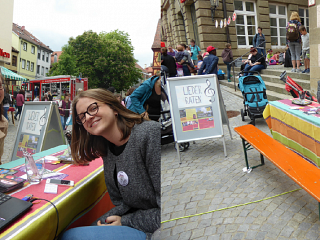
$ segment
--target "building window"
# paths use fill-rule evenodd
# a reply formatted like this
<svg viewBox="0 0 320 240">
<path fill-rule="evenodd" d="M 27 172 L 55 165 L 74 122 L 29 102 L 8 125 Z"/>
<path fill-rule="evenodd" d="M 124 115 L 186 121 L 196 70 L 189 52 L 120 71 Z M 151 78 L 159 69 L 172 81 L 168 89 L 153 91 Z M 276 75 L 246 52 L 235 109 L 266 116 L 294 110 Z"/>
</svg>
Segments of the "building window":
<svg viewBox="0 0 320 240">
<path fill-rule="evenodd" d="M 42 52 L 38 51 L 38 58 L 40 61 L 41 57 L 41 53 Z"/>
<path fill-rule="evenodd" d="M 253 45 L 253 38 L 256 32 L 256 7 L 254 2 L 248 1 L 234 1 L 234 5 L 236 14 L 237 14 L 236 23 L 237 39 L 239 48 L 240 47 L 249 47 Z"/>
<path fill-rule="evenodd" d="M 31 64 L 30 71 L 33 72 L 34 70 L 34 63 L 32 61 Z"/>
<path fill-rule="evenodd" d="M 12 56 L 12 66 L 17 66 L 17 57 L 16 56 Z"/>
<path fill-rule="evenodd" d="M 309 31 L 309 10 L 307 9 L 303 9 L 299 8 L 299 15 L 301 20 L 301 24 L 305 26 L 308 33 Z"/>
<path fill-rule="evenodd" d="M 41 67 L 41 75 L 45 76 L 44 75 L 44 67 Z"/>
<path fill-rule="evenodd" d="M 274 46 L 286 46 L 286 27 L 287 23 L 286 8 L 285 6 L 271 5 L 270 3 L 269 8 L 270 23 L 271 39 L 271 45 Z"/>
<path fill-rule="evenodd" d="M 49 62 L 49 53 L 46 53 L 46 62 Z"/>
<path fill-rule="evenodd" d="M 44 52 L 42 55 L 42 59 L 44 62 L 45 59 Z"/>
<path fill-rule="evenodd" d="M 29 70 L 30 62 L 31 61 L 27 61 L 26 71 L 27 70 Z"/>
<path fill-rule="evenodd" d="M 195 44 L 199 46 L 199 38 L 198 29 L 197 20 L 196 16 L 195 7 L 194 3 L 190 5 L 191 16 L 192 22 L 193 27 L 194 35 Z"/>
<path fill-rule="evenodd" d="M 45 71 L 47 77 L 48 74 L 48 70 L 49 71 L 47 67 L 46 69 L 46 73 Z"/>
<path fill-rule="evenodd" d="M 37 74 L 40 74 L 40 65 L 37 65 Z"/>
<path fill-rule="evenodd" d="M 32 46 L 31 49 L 31 53 L 34 54 L 35 54 L 35 46 Z"/>
<path fill-rule="evenodd" d="M 26 51 L 27 51 L 27 43 L 25 42 L 23 42 L 23 50 Z"/>
<path fill-rule="evenodd" d="M 25 61 L 26 60 L 22 59 L 22 69 L 25 69 Z"/>
</svg>

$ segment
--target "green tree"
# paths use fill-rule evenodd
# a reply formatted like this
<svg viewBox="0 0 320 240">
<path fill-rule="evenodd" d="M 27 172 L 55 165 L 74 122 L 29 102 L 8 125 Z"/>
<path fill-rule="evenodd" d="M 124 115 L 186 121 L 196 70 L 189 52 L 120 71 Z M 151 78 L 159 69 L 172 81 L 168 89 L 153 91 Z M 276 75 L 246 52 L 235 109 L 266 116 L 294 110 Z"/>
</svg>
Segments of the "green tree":
<svg viewBox="0 0 320 240">
<path fill-rule="evenodd" d="M 125 90 L 139 81 L 142 75 L 141 70 L 135 67 L 136 60 L 133 56 L 133 48 L 128 33 L 116 30 L 108 33 L 102 32 L 99 34 L 91 31 L 87 31 L 75 38 L 70 38 L 67 45 L 65 46 L 57 64 L 53 64 L 51 75 L 69 74 L 78 76 L 81 71 L 83 77 L 88 77 L 89 88 L 95 88 L 99 87 L 103 88 L 107 88 L 111 86 L 115 87 L 118 91 Z M 68 72 L 73 72 L 72 74 Z"/>
<path fill-rule="evenodd" d="M 62 53 L 59 58 L 59 60 L 57 63 L 53 63 L 48 75 L 50 76 L 63 75 L 72 75 L 77 76 L 77 75 L 79 72 L 76 66 L 76 60 L 73 55 L 73 47 L 69 45 L 64 45 L 62 49 Z"/>
</svg>

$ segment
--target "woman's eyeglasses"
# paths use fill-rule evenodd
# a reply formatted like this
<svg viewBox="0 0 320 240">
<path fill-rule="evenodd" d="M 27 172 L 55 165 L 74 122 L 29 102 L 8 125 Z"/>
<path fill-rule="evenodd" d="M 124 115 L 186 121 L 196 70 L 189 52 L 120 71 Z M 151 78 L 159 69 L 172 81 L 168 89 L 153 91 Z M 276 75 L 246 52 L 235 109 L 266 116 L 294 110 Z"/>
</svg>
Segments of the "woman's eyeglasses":
<svg viewBox="0 0 320 240">
<path fill-rule="evenodd" d="M 86 114 L 90 114 L 88 115 L 93 116 L 97 114 L 99 109 L 97 102 L 93 102 L 95 103 L 90 104 L 88 107 L 86 112 L 82 113 L 77 115 L 76 120 L 76 121 L 79 125 L 83 125 L 86 121 Z"/>
</svg>

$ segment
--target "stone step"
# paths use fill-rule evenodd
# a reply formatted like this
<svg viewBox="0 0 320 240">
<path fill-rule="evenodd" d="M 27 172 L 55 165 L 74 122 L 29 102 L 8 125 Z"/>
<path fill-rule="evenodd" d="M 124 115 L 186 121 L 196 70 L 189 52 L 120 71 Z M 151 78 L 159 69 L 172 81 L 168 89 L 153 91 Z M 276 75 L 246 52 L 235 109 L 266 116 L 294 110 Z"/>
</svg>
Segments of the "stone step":
<svg viewBox="0 0 320 240">
<path fill-rule="evenodd" d="M 271 69 L 267 68 L 267 69 L 261 71 L 262 74 L 270 75 L 274 75 L 278 77 L 285 71 L 286 71 L 287 75 L 292 78 L 303 80 L 308 80 L 310 83 L 310 74 L 308 73 L 295 73 L 291 72 L 291 69 L 293 68 L 274 69 Z M 303 70 L 305 69 L 300 68 Z"/>
<path fill-rule="evenodd" d="M 281 81 L 279 77 L 276 77 L 273 75 L 262 74 L 261 76 L 265 83 L 270 82 L 268 83 L 273 83 L 283 85 L 283 89 L 285 84 L 283 81 Z M 310 88 L 310 80 L 303 80 L 295 78 L 292 78 L 292 80 L 296 82 L 299 85 L 305 90 L 309 90 Z"/>
<path fill-rule="evenodd" d="M 275 87 L 266 84 L 267 90 L 267 95 L 268 101 L 272 101 L 284 99 L 288 99 L 292 98 L 291 94 L 287 92 L 284 88 L 284 83 L 283 85 L 283 90 L 285 91 L 280 90 L 282 89 L 280 86 L 273 86 Z M 227 90 L 231 93 L 240 97 L 243 98 L 241 91 L 239 90 L 237 86 L 238 84 L 238 79 L 236 79 L 236 83 L 237 91 L 234 90 L 234 82 L 229 82 L 226 80 L 221 80 L 219 81 L 221 85 L 227 86 L 226 90 Z M 276 91 L 272 90 L 275 89 Z"/>
</svg>

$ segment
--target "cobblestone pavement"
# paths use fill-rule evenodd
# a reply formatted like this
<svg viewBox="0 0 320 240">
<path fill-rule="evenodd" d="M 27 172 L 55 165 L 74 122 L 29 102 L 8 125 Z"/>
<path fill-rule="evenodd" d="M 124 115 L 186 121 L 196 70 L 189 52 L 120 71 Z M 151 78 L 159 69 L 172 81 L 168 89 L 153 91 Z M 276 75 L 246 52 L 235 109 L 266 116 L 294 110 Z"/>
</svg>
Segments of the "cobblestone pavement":
<svg viewBox="0 0 320 240">
<path fill-rule="evenodd" d="M 233 138 L 231 141 L 227 128 L 223 128 L 225 132 L 228 157 L 224 157 L 222 140 L 207 140 L 197 141 L 196 144 L 191 143 L 189 149 L 181 154 L 182 164 L 180 165 L 173 143 L 162 147 L 162 221 L 223 208 L 257 200 L 300 188 L 296 183 L 266 159 L 266 165 L 258 168 L 248 174 L 241 171 L 245 166 L 244 156 L 240 137 L 233 131 L 234 127 L 249 123 L 249 118 L 245 123 L 241 121 L 241 115 L 229 120 Z M 162 224 L 161 239 L 179 239 L 183 240 L 192 239 L 204 240 L 219 239 L 320 239 L 319 234 L 320 223 L 318 209 L 318 202 L 302 189 L 294 192 L 260 202 L 194 217 L 186 218 L 168 222 Z M 226 91 L 224 86 L 221 86 L 223 97 L 227 110 L 240 110 L 243 106 L 242 99 Z M 258 119 L 255 126 L 270 135 L 270 131 L 263 119 Z M 250 163 L 255 164 L 260 158 L 256 149 L 248 152 Z"/>
</svg>

